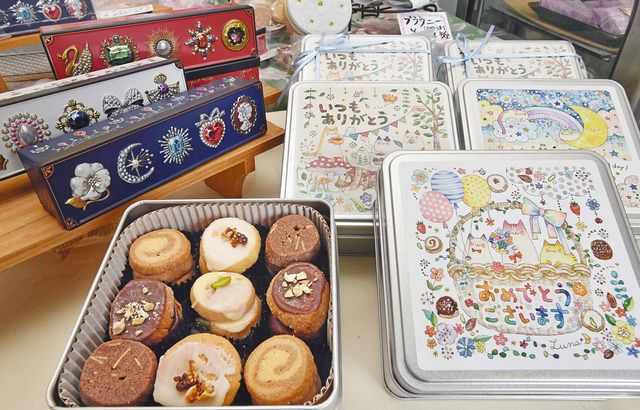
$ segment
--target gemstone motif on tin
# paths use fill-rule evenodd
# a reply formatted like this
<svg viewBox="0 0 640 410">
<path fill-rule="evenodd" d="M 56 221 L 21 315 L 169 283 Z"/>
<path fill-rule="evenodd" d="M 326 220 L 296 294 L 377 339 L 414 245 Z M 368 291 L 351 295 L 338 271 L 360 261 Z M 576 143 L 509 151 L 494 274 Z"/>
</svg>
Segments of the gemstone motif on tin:
<svg viewBox="0 0 640 410">
<path fill-rule="evenodd" d="M 92 203 L 103 201 L 107 199 L 110 195 L 109 189 L 111 178 L 108 170 L 100 163 L 82 163 L 77 165 L 74 171 L 74 176 L 70 181 L 70 186 L 72 193 L 72 197 L 67 200 L 66 204 L 86 211 L 86 207 Z"/>
<path fill-rule="evenodd" d="M 233 51 L 238 51 L 243 49 L 248 44 L 249 38 L 249 29 L 245 23 L 237 19 L 233 19 L 223 25 L 222 34 L 222 40 L 225 47 Z"/>
<path fill-rule="evenodd" d="M 124 181 L 130 184 L 136 184 L 145 181 L 155 171 L 152 162 L 153 153 L 152 155 L 148 149 L 142 147 L 142 143 L 133 143 L 122 149 L 118 155 L 117 162 L 117 172 L 119 177 Z"/>
<path fill-rule="evenodd" d="M 157 85 L 156 89 L 146 90 L 145 93 L 150 103 L 152 103 L 168 98 L 170 98 L 176 95 L 180 92 L 180 85 L 178 81 L 172 84 L 166 84 L 167 77 L 164 73 L 160 73 L 154 77 L 154 81 Z"/>
<path fill-rule="evenodd" d="M 79 101 L 71 99 L 63 110 L 63 114 L 57 119 L 56 128 L 66 133 L 83 128 L 91 124 L 95 124 L 100 116 L 100 113 L 94 109 L 89 107 L 85 107 L 85 104 Z"/>
<path fill-rule="evenodd" d="M 103 40 L 100 45 L 100 56 L 105 65 L 109 66 L 125 64 L 134 61 L 138 59 L 139 53 L 134 41 L 129 37 L 123 37 L 116 34 L 111 37 L 111 38 Z"/>
<path fill-rule="evenodd" d="M 20 113 L 10 116 L 4 124 L 1 131 L 3 144 L 14 153 L 19 149 L 24 148 L 45 140 L 51 135 L 48 125 L 44 121 L 35 114 L 25 113 Z"/>
<path fill-rule="evenodd" d="M 208 147 L 215 148 L 221 143 L 224 136 L 226 127 L 222 117 L 225 113 L 225 111 L 221 111 L 217 108 L 214 107 L 210 115 L 204 114 L 200 114 L 200 121 L 195 124 L 199 129 L 199 135 L 202 142 Z"/>
<path fill-rule="evenodd" d="M 192 54 L 200 54 L 201 57 L 206 60 L 208 53 L 213 50 L 213 43 L 217 41 L 217 37 L 211 34 L 212 30 L 210 26 L 205 29 L 199 20 L 195 30 L 188 30 L 189 34 L 192 38 L 185 42 L 186 45 L 192 47 Z"/>
<path fill-rule="evenodd" d="M 191 139 L 188 134 L 188 129 L 182 128 L 171 127 L 165 135 L 159 141 L 161 148 L 161 152 L 164 156 L 163 163 L 168 163 L 181 164 L 186 156 L 188 156 L 193 149 L 191 145 Z"/>
<path fill-rule="evenodd" d="M 67 12 L 72 16 L 79 19 L 83 18 L 87 12 L 87 3 L 83 0 L 65 0 L 64 2 Z"/>
<path fill-rule="evenodd" d="M 5 11 L 1 10 L 0 11 L 0 28 L 2 28 L 6 27 L 10 25 L 10 22 L 7 15 Z"/>
<path fill-rule="evenodd" d="M 9 8 L 17 22 L 17 23 L 22 24 L 30 25 L 37 21 L 36 15 L 33 6 L 22 1 L 19 1 L 13 5 Z"/>
<path fill-rule="evenodd" d="M 118 97 L 112 94 L 108 94 L 103 97 L 103 110 L 108 118 L 114 115 L 118 115 L 129 111 L 136 108 L 144 106 L 144 99 L 142 94 L 137 88 L 131 88 L 125 92 L 124 100 L 121 101 Z"/>
<path fill-rule="evenodd" d="M 150 35 L 146 42 L 147 50 L 151 55 L 167 58 L 175 56 L 177 54 L 179 47 L 178 39 L 173 32 L 165 30 L 158 30 Z"/>
<path fill-rule="evenodd" d="M 247 96 L 242 96 L 237 99 L 232 108 L 231 117 L 231 122 L 234 129 L 241 134 L 248 134 L 251 130 L 256 121 L 257 115 L 257 107 L 255 101 L 251 98 Z"/>
<path fill-rule="evenodd" d="M 88 44 L 86 41 L 83 48 L 79 53 L 77 46 L 73 45 L 66 48 L 62 54 L 58 54 L 58 58 L 62 60 L 65 65 L 65 74 L 70 77 L 88 73 L 92 71 L 92 54 Z"/>
<path fill-rule="evenodd" d="M 55 21 L 59 20 L 62 15 L 62 10 L 59 3 L 59 0 L 41 0 L 37 2 L 36 6 L 40 8 L 40 12 L 50 21 Z"/>
</svg>

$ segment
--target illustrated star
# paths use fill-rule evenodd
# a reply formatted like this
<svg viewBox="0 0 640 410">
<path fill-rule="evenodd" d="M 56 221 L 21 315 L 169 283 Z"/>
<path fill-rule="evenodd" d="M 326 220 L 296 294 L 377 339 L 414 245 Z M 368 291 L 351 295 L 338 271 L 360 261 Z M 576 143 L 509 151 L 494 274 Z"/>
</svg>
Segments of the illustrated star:
<svg viewBox="0 0 640 410">
<path fill-rule="evenodd" d="M 503 144 L 500 144 L 496 147 L 500 150 L 503 150 L 504 149 L 504 145 Z"/>
<path fill-rule="evenodd" d="M 612 157 L 618 157 L 618 152 L 614 150 L 613 149 L 610 153 Z"/>
<path fill-rule="evenodd" d="M 637 184 L 631 184 L 630 187 L 633 191 L 636 191 L 638 187 L 637 188 Z"/>
</svg>

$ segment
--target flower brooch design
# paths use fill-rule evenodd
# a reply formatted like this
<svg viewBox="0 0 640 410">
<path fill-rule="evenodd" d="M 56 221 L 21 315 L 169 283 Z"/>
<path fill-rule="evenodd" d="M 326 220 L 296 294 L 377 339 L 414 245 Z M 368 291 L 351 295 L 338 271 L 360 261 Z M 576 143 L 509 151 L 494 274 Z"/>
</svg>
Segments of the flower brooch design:
<svg viewBox="0 0 640 410">
<path fill-rule="evenodd" d="M 83 103 L 73 99 L 71 99 L 63 110 L 63 114 L 58 118 L 58 122 L 55 124 L 56 128 L 66 133 L 83 128 L 91 124 L 95 124 L 101 114 L 92 108 L 87 108 Z"/>
<path fill-rule="evenodd" d="M 180 92 L 180 85 L 178 81 L 172 84 L 166 84 L 167 77 L 164 73 L 160 73 L 155 76 L 154 81 L 157 85 L 156 89 L 146 90 L 145 93 L 150 103 L 152 103 L 168 98 L 172 97 L 176 95 Z"/>
<path fill-rule="evenodd" d="M 89 204 L 105 200 L 110 196 L 110 192 L 108 188 L 111 182 L 111 178 L 108 170 L 100 163 L 82 163 L 77 165 L 74 172 L 74 176 L 70 181 L 70 186 L 73 196 L 66 201 L 67 204 L 84 211 Z"/>
<path fill-rule="evenodd" d="M 187 40 L 185 44 L 188 46 L 192 47 L 192 54 L 200 54 L 202 58 L 206 60 L 208 53 L 213 50 L 213 43 L 217 41 L 217 37 L 211 34 L 212 30 L 210 26 L 205 29 L 199 20 L 195 30 L 188 30 L 191 39 Z"/>
<path fill-rule="evenodd" d="M 26 113 L 18 113 L 9 117 L 0 131 L 5 146 L 15 153 L 19 149 L 36 144 L 45 140 L 51 135 L 51 131 L 49 130 L 49 126 L 45 123 L 43 119 L 34 114 Z"/>
</svg>

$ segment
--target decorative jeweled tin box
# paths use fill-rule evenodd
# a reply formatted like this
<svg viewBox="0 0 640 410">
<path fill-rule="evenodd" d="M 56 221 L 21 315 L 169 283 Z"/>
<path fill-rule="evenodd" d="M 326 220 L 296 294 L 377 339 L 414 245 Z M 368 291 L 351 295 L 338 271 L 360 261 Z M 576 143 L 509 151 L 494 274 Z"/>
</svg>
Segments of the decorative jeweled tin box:
<svg viewBox="0 0 640 410">
<path fill-rule="evenodd" d="M 542 80 L 534 82 L 523 80 L 469 80 L 460 85 L 461 116 L 468 149 L 495 149 L 500 150 L 523 149 L 553 150 L 558 149 L 588 149 L 601 155 L 609 162 L 622 200 L 632 225 L 636 229 L 640 228 L 640 143 L 638 128 L 623 88 L 616 82 L 609 80 Z"/>
<path fill-rule="evenodd" d="M 429 42 L 426 38 L 418 36 L 382 35 L 350 35 L 341 47 L 355 47 L 352 52 L 343 52 L 321 53 L 302 69 L 301 80 L 364 81 L 431 81 L 433 77 Z M 321 40 L 321 35 L 306 35 L 302 41 L 301 52 L 312 51 L 319 47 Z M 336 36 L 326 36 L 324 42 L 331 43 Z"/>
<path fill-rule="evenodd" d="M 17 155 L 17 151 L 35 144 L 56 144 L 52 140 L 68 132 L 74 132 L 115 115 L 177 94 L 186 90 L 184 75 L 177 60 L 155 57 L 90 73 L 75 77 L 59 80 L 0 94 L 0 137 L 2 141 L 0 148 L 0 179 L 14 175 L 22 171 L 23 167 Z"/>
<path fill-rule="evenodd" d="M 354 235 L 354 241 L 346 241 L 341 248 L 345 252 L 360 239 L 370 241 L 366 252 L 373 253 L 373 233 L 371 209 L 376 198 L 376 177 L 383 159 L 388 153 L 398 150 L 450 150 L 459 148 L 450 90 L 445 84 L 434 82 L 348 82 L 304 81 L 295 84 L 290 90 L 281 191 L 283 197 L 323 198 L 334 207 L 339 234 L 343 237 Z"/>
<path fill-rule="evenodd" d="M 266 123 L 261 82 L 228 77 L 191 90 L 127 113 L 115 116 L 100 123 L 58 138 L 54 144 L 43 143 L 18 151 L 42 205 L 68 229 L 72 229 L 102 213 L 187 171 L 237 146 L 266 132 Z"/>
<path fill-rule="evenodd" d="M 149 14 L 101 20 L 90 24 L 82 23 L 46 27 L 41 30 L 41 38 L 56 77 L 63 78 L 133 61 L 151 56 L 176 57 L 181 61 L 185 70 L 193 69 L 258 56 L 253 8 L 249 6 L 229 5 L 221 5 L 199 9 L 191 9 L 175 12 Z"/>
<path fill-rule="evenodd" d="M 432 397 L 569 398 L 589 399 L 640 395 L 640 321 L 638 274 L 640 267 L 638 247 L 632 235 L 608 167 L 603 158 L 589 151 L 485 151 L 481 152 L 395 153 L 388 156 L 382 166 L 376 225 L 378 245 L 378 283 L 383 343 L 382 353 L 386 385 L 399 397 Z"/>
<path fill-rule="evenodd" d="M 39 27 L 48 25 L 89 20 L 95 20 L 96 17 L 93 5 L 91 0 L 8 0 L 0 3 L 0 33 L 11 33 L 12 35 L 25 34 L 31 32 L 37 32 Z"/>
</svg>

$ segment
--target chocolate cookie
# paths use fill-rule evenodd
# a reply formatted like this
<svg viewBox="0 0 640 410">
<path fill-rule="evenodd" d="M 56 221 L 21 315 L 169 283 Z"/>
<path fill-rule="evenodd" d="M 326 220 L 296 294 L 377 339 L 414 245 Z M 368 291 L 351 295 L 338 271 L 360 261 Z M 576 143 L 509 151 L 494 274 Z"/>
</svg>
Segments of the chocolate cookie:
<svg viewBox="0 0 640 410">
<path fill-rule="evenodd" d="M 158 343 L 170 335 L 172 331 L 178 327 L 182 318 L 182 305 L 175 299 L 172 289 L 159 281 L 146 279 L 133 279 L 125 285 L 116 297 L 111 307 L 109 332 L 112 339 L 128 339 L 137 341 L 150 346 Z"/>
<path fill-rule="evenodd" d="M 613 251 L 610 245 L 606 241 L 599 239 L 597 239 L 592 241 L 590 246 L 594 256 L 601 260 L 610 260 L 613 256 Z"/>
<path fill-rule="evenodd" d="M 458 305 L 454 299 L 448 296 L 441 296 L 436 302 L 436 311 L 438 315 L 444 318 L 452 318 L 458 315 Z"/>
<path fill-rule="evenodd" d="M 313 260 L 317 254 L 320 248 L 320 234 L 311 220 L 301 215 L 289 215 L 281 218 L 274 223 L 269 232 L 266 239 L 265 250 L 265 257 L 268 269 L 274 274 L 291 264 L 297 262 L 309 262 Z"/>
<path fill-rule="evenodd" d="M 128 340 L 116 340 L 103 343 L 87 358 L 81 374 L 79 387 L 81 399 L 84 404 L 90 406 L 136 406 L 145 403 L 151 393 L 157 369 L 157 360 L 154 353 L 146 346 L 139 342 Z"/>
</svg>

